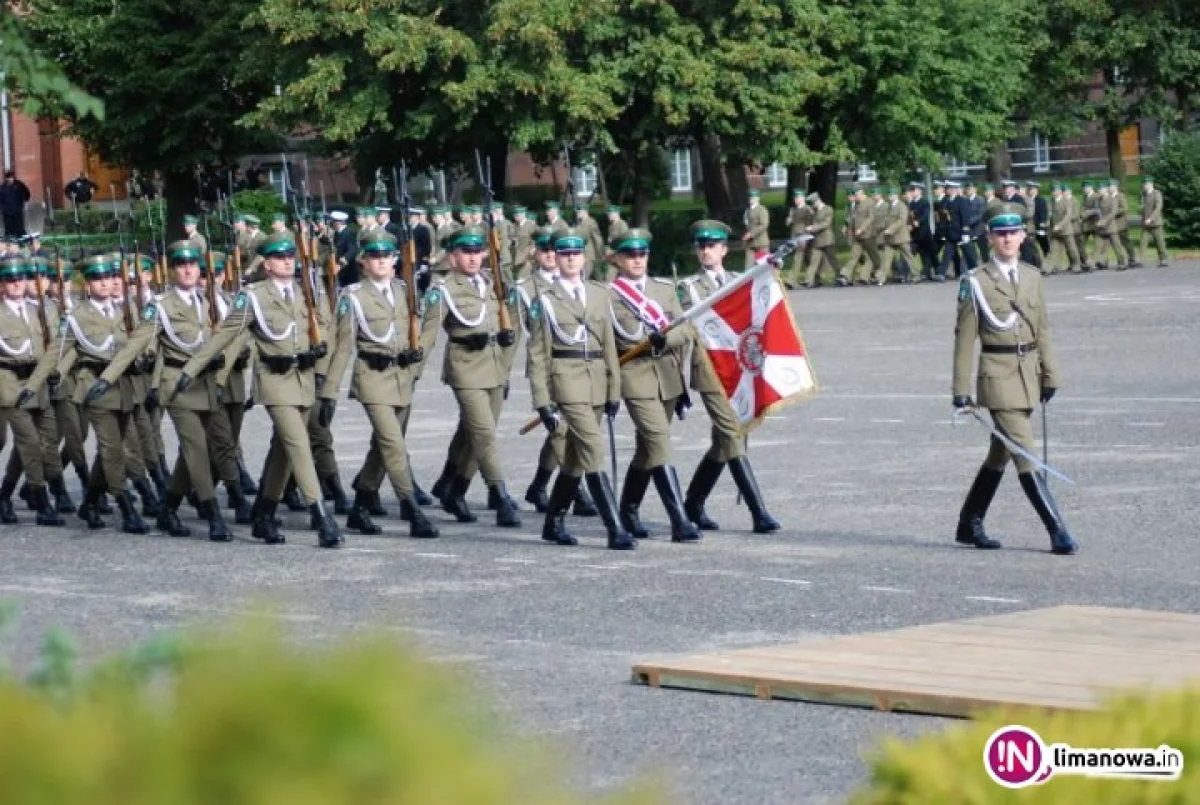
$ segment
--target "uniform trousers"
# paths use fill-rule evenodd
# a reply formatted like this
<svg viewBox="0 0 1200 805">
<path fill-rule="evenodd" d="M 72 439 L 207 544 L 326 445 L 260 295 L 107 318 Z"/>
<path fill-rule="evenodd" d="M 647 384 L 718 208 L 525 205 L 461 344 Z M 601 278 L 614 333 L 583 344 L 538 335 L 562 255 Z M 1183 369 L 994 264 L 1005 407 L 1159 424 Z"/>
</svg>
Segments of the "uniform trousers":
<svg viewBox="0 0 1200 805">
<path fill-rule="evenodd" d="M 43 486 L 47 479 L 58 479 L 62 477 L 62 467 L 56 453 L 57 431 L 52 411 L 45 409 L 32 409 L 10 408 L 3 411 L 3 419 L 13 430 L 15 448 L 11 453 L 8 467 L 5 474 L 5 481 L 14 485 L 23 470 L 31 486 Z"/>
<path fill-rule="evenodd" d="M 87 433 L 86 426 L 86 418 L 82 416 L 78 405 L 69 399 L 53 400 L 55 416 L 62 445 L 60 456 L 63 465 L 87 468 L 87 458 L 84 448 Z"/>
<path fill-rule="evenodd" d="M 262 493 L 267 500 L 277 502 L 281 500 L 287 487 L 289 476 L 294 474 L 297 486 L 309 505 L 322 501 L 322 493 L 309 441 L 309 430 L 307 426 L 311 406 L 265 405 L 274 428 L 264 468 Z"/>
<path fill-rule="evenodd" d="M 1141 230 L 1139 240 L 1139 253 L 1142 259 L 1145 260 L 1146 254 L 1146 249 L 1148 238 L 1152 238 L 1156 248 L 1159 261 L 1165 263 L 1168 259 L 1168 253 L 1163 233 L 1163 228 L 1159 226 L 1144 227 Z"/>
<path fill-rule="evenodd" d="M 504 474 L 496 443 L 495 432 L 503 402 L 503 386 L 487 389 L 453 389 L 460 411 L 460 425 L 464 431 L 466 449 L 458 453 L 457 473 L 460 478 L 473 478 L 477 471 L 481 472 L 488 485 L 503 482 Z"/>
<path fill-rule="evenodd" d="M 625 399 L 625 406 L 635 426 L 635 451 L 630 466 L 640 470 L 650 471 L 660 466 L 671 463 L 671 446 L 670 425 L 678 397 L 667 400 L 653 399 Z"/>
<path fill-rule="evenodd" d="M 1101 234 L 1097 233 L 1098 247 L 1096 255 L 1097 262 L 1103 261 L 1107 256 L 1108 251 L 1111 250 L 1115 257 L 1116 261 L 1116 265 L 1124 265 L 1127 261 L 1127 257 L 1122 248 L 1119 237 L 1115 234 Z"/>
<path fill-rule="evenodd" d="M 1035 454 L 1034 438 L 1031 420 L 1032 409 L 989 410 L 996 428 L 1031 455 Z M 1020 473 L 1028 473 L 1033 471 L 1033 465 L 1027 458 L 1012 453 L 1000 439 L 992 436 L 985 464 L 987 468 L 999 472 L 1003 471 L 1011 458 Z"/>
<path fill-rule="evenodd" d="M 411 407 L 363 403 L 364 408 L 373 428 L 371 446 L 359 478 L 359 487 L 364 491 L 373 492 L 379 489 L 384 473 L 389 478 L 397 495 L 402 499 L 414 495 L 414 490 L 411 469 L 406 446 L 405 433 Z"/>
<path fill-rule="evenodd" d="M 599 422 L 603 412 L 603 406 L 594 406 L 589 403 L 572 403 L 557 405 L 562 417 L 558 430 L 565 430 L 565 445 L 562 472 L 570 478 L 603 471 L 605 457 L 604 438 Z"/>
<path fill-rule="evenodd" d="M 181 499 L 194 489 L 198 500 L 202 502 L 212 500 L 215 494 L 209 459 L 209 431 L 212 412 L 173 406 L 168 408 L 168 413 L 175 428 L 179 442 L 179 455 L 167 486 L 168 492 Z M 236 471 L 232 478 L 237 478 Z"/>
<path fill-rule="evenodd" d="M 88 483 L 88 494 L 98 495 L 106 491 L 115 496 L 124 494 L 127 475 L 127 433 L 135 430 L 132 426 L 132 412 L 101 409 L 90 407 L 85 408 L 88 421 L 96 436 L 97 448 Z"/>
<path fill-rule="evenodd" d="M 241 403 L 219 405 L 211 414 L 208 425 L 208 450 L 214 477 L 226 481 L 236 481 L 239 477 L 238 456 L 239 440 L 244 414 L 244 409 Z"/>
<path fill-rule="evenodd" d="M 1074 236 L 1052 235 L 1049 254 L 1046 263 L 1047 273 L 1052 273 L 1060 267 L 1064 258 L 1069 261 L 1065 268 L 1074 271 L 1080 270 L 1080 259 Z"/>
<path fill-rule="evenodd" d="M 807 271 L 805 277 L 805 282 L 810 285 L 816 281 L 822 264 L 827 265 L 836 276 L 840 270 L 835 245 L 820 247 L 811 247 L 808 259 Z"/>
</svg>

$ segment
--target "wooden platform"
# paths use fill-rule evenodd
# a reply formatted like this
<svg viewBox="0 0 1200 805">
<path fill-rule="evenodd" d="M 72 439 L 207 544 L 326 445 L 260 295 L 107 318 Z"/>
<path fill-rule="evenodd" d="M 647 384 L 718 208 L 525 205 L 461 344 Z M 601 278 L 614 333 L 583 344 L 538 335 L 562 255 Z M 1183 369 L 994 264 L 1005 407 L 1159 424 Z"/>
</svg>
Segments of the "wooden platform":
<svg viewBox="0 0 1200 805">
<path fill-rule="evenodd" d="M 801 643 L 692 655 L 634 665 L 634 681 L 652 686 L 968 718 L 981 708 L 1016 705 L 1058 710 L 1091 710 L 1105 694 L 1135 687 L 1173 688 L 1200 679 L 1200 615 L 1076 606 L 1058 607 L 851 636 L 815 639 Z"/>
</svg>

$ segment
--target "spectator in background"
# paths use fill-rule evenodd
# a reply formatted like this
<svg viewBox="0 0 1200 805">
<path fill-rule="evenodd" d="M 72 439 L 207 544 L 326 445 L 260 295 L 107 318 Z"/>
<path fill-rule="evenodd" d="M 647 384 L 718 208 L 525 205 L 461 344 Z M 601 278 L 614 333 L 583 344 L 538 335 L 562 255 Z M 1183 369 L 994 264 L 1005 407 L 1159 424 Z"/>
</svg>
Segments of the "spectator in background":
<svg viewBox="0 0 1200 805">
<path fill-rule="evenodd" d="M 79 175 L 65 186 L 64 190 L 67 198 L 72 200 L 78 205 L 84 205 L 91 202 L 94 192 L 99 188 L 96 184 L 88 178 L 85 171 L 81 171 Z"/>
<path fill-rule="evenodd" d="M 3 221 L 4 233 L 11 238 L 19 237 L 25 235 L 24 207 L 31 197 L 28 187 L 21 181 L 16 178 L 15 172 L 10 170 L 5 173 L 3 182 L 0 186 L 0 215 Z"/>
</svg>

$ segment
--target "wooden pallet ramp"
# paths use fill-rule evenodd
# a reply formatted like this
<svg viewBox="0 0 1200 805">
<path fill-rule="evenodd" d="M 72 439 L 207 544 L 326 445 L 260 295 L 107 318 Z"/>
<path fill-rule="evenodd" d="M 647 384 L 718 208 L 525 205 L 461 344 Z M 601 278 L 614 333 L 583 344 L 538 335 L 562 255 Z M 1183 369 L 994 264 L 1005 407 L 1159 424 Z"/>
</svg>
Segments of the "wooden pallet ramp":
<svg viewBox="0 0 1200 805">
<path fill-rule="evenodd" d="M 999 706 L 1027 706 L 1055 710 L 1093 710 L 1107 694 L 1137 688 L 1173 688 L 1200 681 L 1200 615 L 1084 606 L 1062 606 L 867 634 L 815 639 L 793 644 L 707 653 L 638 663 L 633 669 L 634 682 L 652 686 L 966 718 L 978 710 Z"/>
</svg>

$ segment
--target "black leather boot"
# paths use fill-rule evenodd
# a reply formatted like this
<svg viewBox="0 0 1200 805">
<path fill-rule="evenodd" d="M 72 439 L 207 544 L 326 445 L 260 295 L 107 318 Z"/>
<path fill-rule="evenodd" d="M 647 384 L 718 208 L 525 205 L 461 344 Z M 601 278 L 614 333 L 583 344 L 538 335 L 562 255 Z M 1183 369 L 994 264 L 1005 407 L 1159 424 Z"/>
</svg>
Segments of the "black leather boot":
<svg viewBox="0 0 1200 805">
<path fill-rule="evenodd" d="M 494 495 L 497 501 L 496 516 L 496 525 L 500 527 L 513 528 L 520 527 L 522 523 L 519 508 L 515 501 L 507 494 L 505 482 L 501 481 L 489 486 L 489 493 Z"/>
<path fill-rule="evenodd" d="M 724 468 L 724 463 L 715 461 L 706 456 L 699 464 L 689 485 L 684 502 L 685 511 L 690 520 L 702 530 L 719 530 L 719 525 L 709 517 L 705 511 L 705 502 L 712 491 Z"/>
<path fill-rule="evenodd" d="M 113 509 L 109 501 L 106 493 L 101 492 L 94 505 L 95 510 L 102 515 L 113 514 Z"/>
<path fill-rule="evenodd" d="M 321 500 L 310 505 L 309 511 L 314 519 L 319 518 L 318 538 L 320 548 L 336 548 L 341 546 L 344 541 L 337 522 Z"/>
<path fill-rule="evenodd" d="M 51 502 L 47 489 L 44 485 L 36 486 L 30 485 L 30 498 L 34 501 L 37 513 L 36 518 L 37 525 L 44 526 L 60 526 L 65 525 L 65 521 Z"/>
<path fill-rule="evenodd" d="M 37 501 L 31 496 L 29 483 L 25 480 L 18 490 L 18 497 L 25 502 L 28 510 L 33 511 L 37 511 Z"/>
<path fill-rule="evenodd" d="M 525 500 L 535 507 L 537 513 L 546 513 L 548 505 L 548 485 L 554 471 L 538 466 L 535 475 L 524 496 Z"/>
<path fill-rule="evenodd" d="M 1036 473 L 1022 473 L 1018 476 L 1023 489 L 1046 528 L 1051 538 L 1052 553 L 1060 555 L 1071 555 L 1076 553 L 1079 548 L 1068 531 L 1055 502 L 1043 477 Z"/>
<path fill-rule="evenodd" d="M 88 528 L 92 530 L 106 528 L 106 523 L 100 516 L 99 510 L 96 507 L 96 503 L 103 493 L 98 490 L 94 491 L 88 490 L 85 485 L 84 497 L 77 511 L 77 516 L 87 524 Z"/>
<path fill-rule="evenodd" d="M 636 542 L 621 526 L 615 496 L 608 476 L 605 472 L 588 473 L 585 478 L 601 519 L 606 527 L 608 538 L 608 548 L 614 550 L 631 550 L 636 548 Z"/>
<path fill-rule="evenodd" d="M 382 504 L 379 490 L 361 490 L 361 470 L 352 481 L 352 489 L 355 493 L 355 501 L 361 504 L 363 511 L 371 516 L 386 516 L 390 513 Z"/>
<path fill-rule="evenodd" d="M 205 501 L 200 501 L 199 509 L 201 517 L 209 523 L 209 540 L 219 542 L 232 542 L 232 535 L 223 519 L 220 506 L 215 498 Z"/>
<path fill-rule="evenodd" d="M 0 523 L 7 524 L 17 524 L 20 522 L 15 512 L 11 498 L 16 486 L 15 480 L 11 481 L 5 480 L 0 486 Z"/>
<path fill-rule="evenodd" d="M 455 476 L 451 481 L 441 499 L 443 510 L 454 515 L 459 523 L 475 523 L 478 518 L 470 509 L 465 498 L 466 491 L 470 484 L 470 480 Z"/>
<path fill-rule="evenodd" d="M 634 538 L 645 539 L 651 536 L 649 530 L 640 522 L 639 509 L 651 479 L 651 474 L 645 470 L 636 468 L 631 466 L 627 471 L 622 491 L 619 507 L 619 515 L 621 524 Z"/>
<path fill-rule="evenodd" d="M 360 489 L 356 493 L 346 524 L 348 529 L 353 529 L 364 535 L 377 535 L 382 533 L 383 529 L 373 522 L 363 499 L 368 493 Z"/>
<path fill-rule="evenodd" d="M 286 542 L 285 537 L 280 533 L 276 516 L 278 501 L 271 500 L 260 494 L 254 505 L 255 520 L 252 529 L 252 536 L 263 541 L 268 545 L 282 544 Z"/>
<path fill-rule="evenodd" d="M 1002 548 L 1002 543 L 986 534 L 984 527 L 984 519 L 1004 474 L 1003 470 L 992 470 L 985 465 L 981 466 L 961 508 L 956 533 L 956 542 L 987 550 L 993 550 Z"/>
<path fill-rule="evenodd" d="M 586 517 L 594 517 L 598 515 L 596 507 L 584 485 L 581 485 L 576 489 L 572 511 L 573 516 Z"/>
<path fill-rule="evenodd" d="M 142 512 L 145 517 L 150 518 L 158 517 L 157 516 L 161 509 L 161 503 L 153 485 L 144 478 L 137 478 L 133 480 L 134 487 L 142 502 Z"/>
<path fill-rule="evenodd" d="M 672 465 L 664 465 L 653 469 L 653 479 L 658 493 L 671 523 L 673 542 L 695 542 L 701 539 L 701 531 L 689 521 L 683 508 L 682 493 L 677 473 Z"/>
<path fill-rule="evenodd" d="M 560 470 L 548 500 L 545 519 L 542 532 L 542 540 L 560 545 L 573 546 L 578 544 L 577 539 L 568 533 L 565 524 L 565 516 L 582 478 L 571 476 Z"/>
<path fill-rule="evenodd" d="M 322 479 L 324 486 L 329 490 L 329 495 L 328 499 L 332 501 L 334 505 L 334 513 L 340 515 L 344 515 L 349 513 L 349 505 L 346 494 L 343 488 L 338 474 L 331 474 Z"/>
<path fill-rule="evenodd" d="M 455 476 L 456 470 L 456 462 L 452 460 L 448 460 L 444 466 L 441 474 L 434 484 L 430 491 L 433 497 L 439 500 L 444 499 L 448 491 Z"/>
<path fill-rule="evenodd" d="M 436 538 L 440 536 L 439 530 L 428 518 L 417 503 L 415 497 L 401 499 L 401 507 L 410 509 L 411 515 L 409 519 L 410 526 L 409 537 L 425 539 Z"/>
<path fill-rule="evenodd" d="M 413 499 L 418 506 L 432 506 L 435 502 L 434 498 L 428 493 L 423 490 L 413 477 L 412 484 L 414 490 Z M 410 474 L 411 472 L 411 461 L 410 463 Z"/>
<path fill-rule="evenodd" d="M 136 508 L 132 496 L 127 490 L 123 490 L 120 494 L 115 496 L 122 518 L 121 531 L 132 534 L 143 534 L 148 533 L 148 528 Z"/>
<path fill-rule="evenodd" d="M 781 525 L 768 511 L 749 460 L 747 456 L 741 456 L 729 461 L 730 470 L 736 484 L 752 514 L 753 533 L 770 533 L 780 529 Z"/>
<path fill-rule="evenodd" d="M 311 509 L 304 501 L 299 491 L 294 478 L 289 480 L 285 491 L 283 501 L 290 511 L 304 511 Z"/>
<path fill-rule="evenodd" d="M 60 476 L 48 481 L 48 487 L 54 498 L 55 507 L 58 512 L 66 514 L 75 512 L 76 507 L 71 498 L 65 484 L 64 478 Z"/>
<path fill-rule="evenodd" d="M 190 536 L 190 529 L 183 525 L 178 515 L 177 511 L 183 500 L 182 496 L 168 492 L 164 499 L 160 513 L 155 521 L 158 529 L 174 537 L 185 537 Z"/>
<path fill-rule="evenodd" d="M 239 455 L 237 459 L 237 464 L 239 475 L 239 484 L 244 495 L 255 495 L 258 491 L 258 487 L 254 480 L 247 469 L 243 458 Z"/>
<path fill-rule="evenodd" d="M 151 482 L 153 483 L 157 494 L 160 500 L 166 496 L 166 480 L 155 462 L 147 465 L 146 470 Z"/>
<path fill-rule="evenodd" d="M 225 484 L 229 506 L 235 513 L 235 524 L 253 524 L 253 516 L 251 506 L 243 491 L 239 481 L 226 481 Z"/>
</svg>

